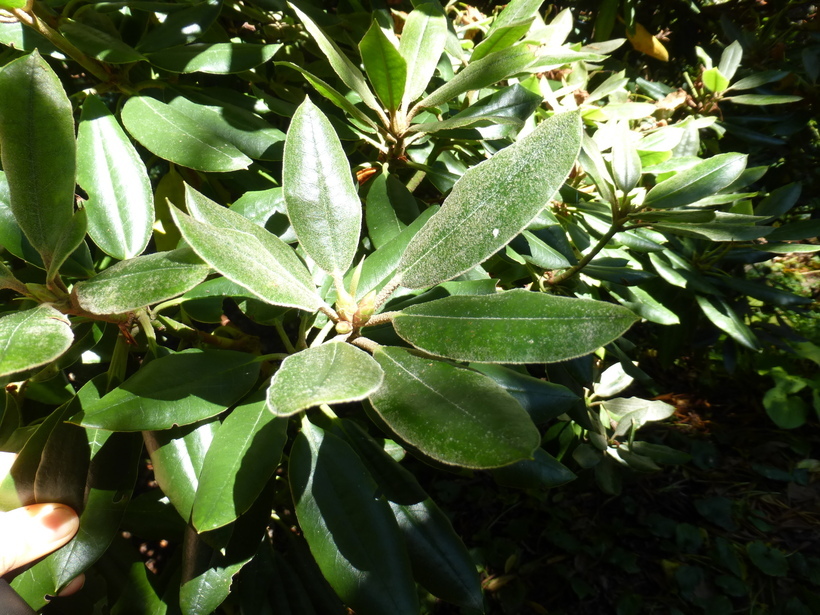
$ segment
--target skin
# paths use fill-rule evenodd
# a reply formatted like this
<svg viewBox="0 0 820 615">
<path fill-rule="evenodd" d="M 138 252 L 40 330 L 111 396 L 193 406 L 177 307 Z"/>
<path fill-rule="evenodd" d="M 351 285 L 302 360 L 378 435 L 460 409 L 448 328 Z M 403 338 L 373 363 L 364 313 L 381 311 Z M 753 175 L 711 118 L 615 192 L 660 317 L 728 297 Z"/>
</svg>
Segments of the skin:
<svg viewBox="0 0 820 615">
<path fill-rule="evenodd" d="M 0 576 L 36 560 L 61 547 L 71 540 L 79 529 L 79 518 L 74 510 L 64 505 L 53 503 L 41 503 L 18 508 L 8 512 L 0 512 Z M 16 456 L 10 453 L 0 452 L 0 483 L 8 474 Z M 61 595 L 72 593 L 82 587 L 83 577 L 76 578 L 62 591 Z"/>
</svg>

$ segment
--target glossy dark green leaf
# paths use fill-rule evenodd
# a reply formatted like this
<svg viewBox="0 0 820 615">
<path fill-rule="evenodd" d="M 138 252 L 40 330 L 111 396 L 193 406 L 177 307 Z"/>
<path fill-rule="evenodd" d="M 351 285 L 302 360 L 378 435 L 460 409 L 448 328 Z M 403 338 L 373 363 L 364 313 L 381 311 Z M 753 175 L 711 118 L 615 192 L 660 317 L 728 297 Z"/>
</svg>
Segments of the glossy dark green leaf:
<svg viewBox="0 0 820 615">
<path fill-rule="evenodd" d="M 399 218 L 393 202 L 397 200 L 395 192 L 403 188 L 413 200 L 412 196 L 396 177 L 384 171 L 371 181 L 366 201 L 367 205 L 365 212 L 367 223 L 368 235 L 377 249 L 387 243 L 401 232 L 406 226 Z M 390 194 L 392 186 L 394 194 Z"/>
<path fill-rule="evenodd" d="M 89 96 L 83 104 L 83 111 L 79 127 L 77 144 L 78 152 L 77 180 L 89 196 L 85 203 L 89 224 L 88 231 L 93 240 L 104 252 L 120 260 L 131 258 L 140 254 L 148 243 L 154 218 L 153 196 L 145 165 L 116 119 L 97 96 Z"/>
<path fill-rule="evenodd" d="M 616 298 L 619 303 L 639 316 L 651 322 L 666 325 L 680 324 L 678 315 L 640 286 L 624 286 L 617 284 L 611 284 L 608 288 L 608 292 Z"/>
<path fill-rule="evenodd" d="M 755 215 L 762 216 L 778 217 L 786 213 L 795 205 L 799 198 L 802 191 L 802 184 L 799 182 L 794 182 L 775 189 L 755 208 Z"/>
<path fill-rule="evenodd" d="M 403 100 L 405 108 L 423 94 L 433 75 L 444 50 L 447 38 L 447 19 L 441 10 L 425 2 L 417 5 L 408 15 L 403 28 L 399 47 L 399 51 L 407 65 L 407 78 Z"/>
<path fill-rule="evenodd" d="M 516 399 L 532 418 L 533 422 L 540 425 L 565 413 L 577 407 L 581 399 L 569 389 L 564 386 L 542 380 L 500 365 L 488 364 L 475 364 L 470 367 L 489 377 Z"/>
<path fill-rule="evenodd" d="M 678 235 L 707 239 L 718 242 L 739 241 L 749 241 L 763 237 L 774 231 L 773 227 L 718 222 L 712 223 L 687 223 L 664 222 L 652 225 L 656 230 L 663 231 Z"/>
<path fill-rule="evenodd" d="M 250 354 L 226 350 L 205 350 L 189 349 L 151 361 L 118 387 L 97 401 L 83 407 L 82 411 L 71 417 L 71 422 L 84 426 L 116 431 L 160 430 L 193 423 L 219 414 L 243 396 L 255 382 L 260 366 L 258 360 Z"/>
<path fill-rule="evenodd" d="M 773 70 L 767 70 L 758 72 L 739 80 L 730 86 L 728 90 L 739 90 L 756 88 L 766 84 L 781 80 L 789 75 L 789 71 Z"/>
<path fill-rule="evenodd" d="M 370 398 L 373 408 L 394 433 L 426 455 L 444 463 L 474 468 L 500 467 L 530 457 L 541 439 L 529 416 L 512 396 L 485 376 L 437 360 L 419 357 L 401 348 L 381 347 L 373 355 L 385 372 L 384 384 Z"/>
<path fill-rule="evenodd" d="M 62 405 L 52 412 L 39 424 L 23 445 L 8 473 L 0 482 L 0 511 L 5 512 L 26 505 L 36 503 L 35 488 L 37 472 L 41 462 L 42 455 L 55 428 L 77 409 L 79 404 L 75 397 L 71 400 Z"/>
<path fill-rule="evenodd" d="M 734 153 L 716 155 L 677 173 L 672 177 L 659 183 L 648 192 L 644 202 L 644 206 L 656 209 L 666 209 L 689 204 L 716 193 L 732 183 L 745 170 L 747 155 Z"/>
<path fill-rule="evenodd" d="M 191 526 L 186 530 L 182 547 L 181 582 L 179 593 L 179 604 L 183 615 L 197 615 L 214 613 L 231 592 L 234 576 L 254 557 L 270 523 L 273 488 L 271 483 L 249 510 L 233 523 L 231 527 L 212 532 L 198 533 Z"/>
<path fill-rule="evenodd" d="M 746 544 L 746 551 L 752 563 L 766 575 L 777 577 L 785 577 L 789 569 L 787 557 L 783 551 L 770 546 L 759 540 Z"/>
<path fill-rule="evenodd" d="M 156 481 L 179 514 L 187 522 L 190 518 L 192 509 L 205 456 L 219 428 L 219 422 L 216 418 L 189 425 L 158 431 L 145 432 L 143 436 L 153 467 Z"/>
<path fill-rule="evenodd" d="M 141 52 L 146 53 L 174 46 L 191 43 L 202 37 L 220 13 L 222 6 L 221 0 L 206 0 L 168 14 L 164 21 L 141 39 L 136 48 Z"/>
<path fill-rule="evenodd" d="M 260 45 L 247 43 L 196 43 L 188 45 L 178 46 L 147 54 L 148 60 L 155 66 L 174 73 L 191 73 L 198 72 L 214 74 L 229 74 L 243 72 L 266 62 L 281 48 L 281 44 Z"/>
<path fill-rule="evenodd" d="M 186 96 L 177 96 L 168 103 L 171 108 L 184 114 L 201 128 L 227 144 L 233 146 L 250 158 L 266 160 L 281 160 L 285 134 L 251 111 L 195 92 L 186 91 Z"/>
<path fill-rule="evenodd" d="M 210 271 L 210 267 L 202 262 L 191 249 L 186 247 L 170 252 L 159 252 L 123 261 L 112 266 L 89 280 L 77 283 L 73 291 L 82 308 L 96 314 L 119 314 L 158 303 L 184 293 L 203 281 Z"/>
<path fill-rule="evenodd" d="M 713 324 L 741 344 L 753 350 L 757 350 L 760 346 L 756 336 L 749 327 L 725 300 L 697 295 L 696 300 L 702 311 Z"/>
<path fill-rule="evenodd" d="M 48 266 L 46 276 L 47 284 L 53 283 L 58 274 L 60 269 L 71 256 L 84 242 L 88 227 L 88 221 L 86 211 L 82 209 L 75 212 L 62 228 L 62 232 L 52 246 L 51 256 L 51 260 Z"/>
<path fill-rule="evenodd" d="M 36 564 L 15 580 L 15 589 L 33 608 L 40 608 L 46 604 L 45 596 L 54 596 L 73 579 L 85 571 L 102 556 L 111 543 L 119 528 L 123 513 L 131 500 L 131 495 L 137 476 L 142 449 L 142 439 L 136 434 L 111 434 L 106 432 L 107 439 L 92 458 L 87 479 L 88 491 L 80 517 L 80 527 L 76 536 L 67 545 Z M 81 487 L 86 487 L 86 480 L 84 475 Z M 67 465 L 68 459 L 63 456 L 62 463 Z"/>
<path fill-rule="evenodd" d="M 321 404 L 343 403 L 364 399 L 379 387 L 382 381 L 382 372 L 380 367 L 366 352 L 344 342 L 332 342 L 303 350 L 286 358 L 272 379 L 267 395 L 267 407 L 275 415 L 284 417 Z"/>
<path fill-rule="evenodd" d="M 293 250 L 277 237 L 240 215 L 216 204 L 186 186 L 186 203 L 196 220 L 174 209 L 172 213 L 186 240 L 203 260 L 228 279 L 246 288 L 262 300 L 272 304 L 298 308 L 312 312 L 324 304 L 316 291 L 309 272 Z"/>
<path fill-rule="evenodd" d="M 59 25 L 60 33 L 70 42 L 87 55 L 110 64 L 121 64 L 135 62 L 146 59 L 142 55 L 120 38 L 108 31 L 104 31 L 78 21 L 66 20 Z"/>
<path fill-rule="evenodd" d="M 379 99 L 388 111 L 395 111 L 401 104 L 404 94 L 407 71 L 407 65 L 405 60 L 396 48 L 394 44 L 383 32 L 377 22 L 373 21 L 370 27 L 360 42 L 359 47 L 366 72 Z"/>
<path fill-rule="evenodd" d="M 237 148 L 224 141 L 219 135 L 199 125 L 196 121 L 168 105 L 148 96 L 131 96 L 122 108 L 122 121 L 129 133 L 140 143 L 154 154 L 171 162 L 200 171 L 213 172 L 227 172 L 246 168 L 251 164 L 251 160 Z"/>
<path fill-rule="evenodd" d="M 610 303 L 554 296 L 520 289 L 484 296 L 466 296 L 448 297 L 406 308 L 394 317 L 394 327 L 402 338 L 428 353 L 461 361 L 496 363 L 522 363 L 555 362 L 586 355 L 621 336 L 638 318 L 630 311 Z"/>
<path fill-rule="evenodd" d="M 441 208 L 411 241 L 398 267 L 401 284 L 410 288 L 422 288 L 453 278 L 487 259 L 520 233 L 544 207 L 563 183 L 574 164 L 580 148 L 582 131 L 579 116 L 574 113 L 563 113 L 542 122 L 534 132 L 466 172 L 457 183 Z"/>
<path fill-rule="evenodd" d="M 264 391 L 260 391 L 238 405 L 225 420 L 216 435 L 205 457 L 194 502 L 191 521 L 199 532 L 212 530 L 230 523 L 249 509 L 277 468 L 287 436 L 287 421 L 274 417 L 266 408 Z"/>
<path fill-rule="evenodd" d="M 0 91 L 4 92 L 0 113 L 0 156 L 10 190 L 10 205 L 16 221 L 32 245 L 42 257 L 46 270 L 50 267 L 56 246 L 71 220 L 74 202 L 76 150 L 72 107 L 58 77 L 36 51 L 6 64 L 0 72 Z"/>
<path fill-rule="evenodd" d="M 321 268 L 335 276 L 341 276 L 348 270 L 357 249 L 362 216 L 362 209 L 354 184 L 347 157 L 330 122 L 319 109 L 306 99 L 294 114 L 287 136 L 283 164 L 283 189 L 289 217 L 302 247 Z"/>
<path fill-rule="evenodd" d="M 406 551 L 394 517 L 386 500 L 375 497 L 377 487 L 352 449 L 340 439 L 312 425 L 305 418 L 302 430 L 295 440 L 290 457 L 289 476 L 299 524 L 322 573 L 343 601 L 360 615 L 417 615 L 419 607 Z"/>
<path fill-rule="evenodd" d="M 409 505 L 390 503 L 406 542 L 414 576 L 419 584 L 436 597 L 467 609 L 483 611 L 483 598 L 476 568 L 463 542 L 455 532 L 448 518 L 430 498 L 421 502 Z"/>
<path fill-rule="evenodd" d="M 327 59 L 334 71 L 345 84 L 359 95 L 364 103 L 372 109 L 382 109 L 367 84 L 362 73 L 347 57 L 339 48 L 334 41 L 330 38 L 317 26 L 313 20 L 293 4 L 289 3 L 290 8 L 294 11 L 308 32 Z"/>
<path fill-rule="evenodd" d="M 519 489 L 547 489 L 560 486 L 577 478 L 575 474 L 540 447 L 535 452 L 533 460 L 524 460 L 508 466 L 492 470 L 493 477 L 499 484 Z"/>
<path fill-rule="evenodd" d="M 0 318 L 0 377 L 44 365 L 58 358 L 69 348 L 73 340 L 73 335 L 68 318 L 49 305 L 41 305 L 33 309 L 9 314 Z"/>
</svg>

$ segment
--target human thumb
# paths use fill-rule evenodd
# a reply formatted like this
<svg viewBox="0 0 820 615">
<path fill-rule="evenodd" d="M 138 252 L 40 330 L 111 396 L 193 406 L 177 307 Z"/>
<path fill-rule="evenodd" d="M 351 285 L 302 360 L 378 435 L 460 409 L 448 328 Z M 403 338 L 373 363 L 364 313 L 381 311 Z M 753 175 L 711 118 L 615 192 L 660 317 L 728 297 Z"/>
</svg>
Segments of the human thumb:
<svg viewBox="0 0 820 615">
<path fill-rule="evenodd" d="M 31 505 L 0 514 L 0 575 L 31 562 L 63 546 L 75 535 L 79 527 L 79 518 L 72 509 L 62 504 L 45 503 Z"/>
</svg>

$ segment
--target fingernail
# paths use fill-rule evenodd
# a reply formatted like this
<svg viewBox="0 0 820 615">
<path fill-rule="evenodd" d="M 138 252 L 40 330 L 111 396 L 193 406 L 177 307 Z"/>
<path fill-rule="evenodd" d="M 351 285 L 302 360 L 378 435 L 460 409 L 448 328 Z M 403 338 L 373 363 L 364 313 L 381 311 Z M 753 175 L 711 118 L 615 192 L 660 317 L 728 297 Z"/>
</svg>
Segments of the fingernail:
<svg viewBox="0 0 820 615">
<path fill-rule="evenodd" d="M 39 522 L 52 533 L 52 541 L 56 543 L 64 541 L 74 535 L 79 527 L 79 518 L 73 509 L 61 504 L 45 504 L 36 516 Z"/>
</svg>

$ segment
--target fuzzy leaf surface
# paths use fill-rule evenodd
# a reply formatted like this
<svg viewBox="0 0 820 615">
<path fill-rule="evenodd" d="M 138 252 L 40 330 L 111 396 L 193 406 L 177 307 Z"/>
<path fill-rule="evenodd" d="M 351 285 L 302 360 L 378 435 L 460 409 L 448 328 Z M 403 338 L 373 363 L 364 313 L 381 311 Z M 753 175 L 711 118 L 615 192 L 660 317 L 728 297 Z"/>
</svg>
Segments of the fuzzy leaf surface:
<svg viewBox="0 0 820 615">
<path fill-rule="evenodd" d="M 365 352 L 345 342 L 331 342 L 293 354 L 285 359 L 273 378 L 267 394 L 267 407 L 276 416 L 289 416 L 303 410 L 322 404 L 342 403 L 364 399 L 380 386 L 383 378 L 381 367 Z"/>
<path fill-rule="evenodd" d="M 563 183 L 573 166 L 580 150 L 582 132 L 580 118 L 575 112 L 556 115 L 541 123 L 535 131 L 492 157 L 465 172 L 439 210 L 411 241 L 398 266 L 401 284 L 409 288 L 424 288 L 455 277 L 487 259 L 520 233 L 546 205 Z"/>
<path fill-rule="evenodd" d="M 716 193 L 729 185 L 738 178 L 745 168 L 747 156 L 743 154 L 733 153 L 726 153 L 717 155 L 702 161 L 691 167 L 658 184 L 649 191 L 644 202 L 644 206 L 656 209 L 668 209 L 689 204 Z"/>
<path fill-rule="evenodd" d="M 73 340 L 73 334 L 67 317 L 49 305 L 41 305 L 33 309 L 9 314 L 0 318 L 0 376 L 8 375 L 44 365 L 60 357 L 70 346 Z"/>
</svg>

